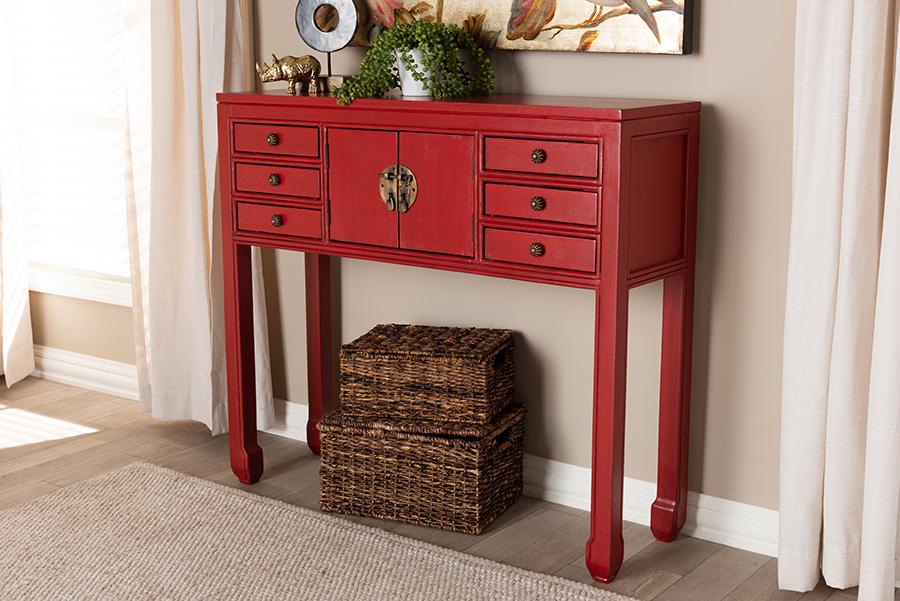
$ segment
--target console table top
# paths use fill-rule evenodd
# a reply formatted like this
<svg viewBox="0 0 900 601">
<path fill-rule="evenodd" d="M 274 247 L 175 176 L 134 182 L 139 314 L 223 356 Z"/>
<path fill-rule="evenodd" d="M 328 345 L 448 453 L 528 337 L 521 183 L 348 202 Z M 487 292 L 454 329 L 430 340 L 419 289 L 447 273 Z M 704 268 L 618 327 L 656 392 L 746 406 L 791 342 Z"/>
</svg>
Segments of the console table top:
<svg viewBox="0 0 900 601">
<path fill-rule="evenodd" d="M 694 101 L 608 98 L 501 94 L 487 96 L 440 101 L 429 98 L 402 97 L 376 99 L 356 99 L 351 106 L 357 108 L 387 110 L 408 110 L 412 108 L 421 112 L 483 113 L 502 114 L 514 116 L 586 118 L 609 121 L 621 121 L 651 117 L 694 113 L 699 112 L 702 103 Z M 220 103 L 316 107 L 328 107 L 337 105 L 334 97 L 324 96 L 287 95 L 284 90 L 271 90 L 258 93 L 254 92 L 221 93 L 216 96 Z"/>
</svg>

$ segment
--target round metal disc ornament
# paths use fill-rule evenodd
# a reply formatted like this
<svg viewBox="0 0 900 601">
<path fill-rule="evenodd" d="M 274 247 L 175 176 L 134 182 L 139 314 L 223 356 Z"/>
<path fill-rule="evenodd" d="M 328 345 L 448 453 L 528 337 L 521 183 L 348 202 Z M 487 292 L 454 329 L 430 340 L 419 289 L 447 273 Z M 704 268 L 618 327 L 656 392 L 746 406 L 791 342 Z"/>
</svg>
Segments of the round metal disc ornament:
<svg viewBox="0 0 900 601">
<path fill-rule="evenodd" d="M 352 39 L 357 27 L 358 19 L 357 10 L 353 0 L 299 0 L 295 13 L 296 26 L 299 34 L 305 43 L 314 49 L 323 52 L 331 52 L 339 50 L 347 46 Z M 338 19 L 336 27 L 330 31 L 324 31 L 318 27 L 315 21 L 316 11 L 321 7 L 330 5 L 336 10 Z"/>
</svg>

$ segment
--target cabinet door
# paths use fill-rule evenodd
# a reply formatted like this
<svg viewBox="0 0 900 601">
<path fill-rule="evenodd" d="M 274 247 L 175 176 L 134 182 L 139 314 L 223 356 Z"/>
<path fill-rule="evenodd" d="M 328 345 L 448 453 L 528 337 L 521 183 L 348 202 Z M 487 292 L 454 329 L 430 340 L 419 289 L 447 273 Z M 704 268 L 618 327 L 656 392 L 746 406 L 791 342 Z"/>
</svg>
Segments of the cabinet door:
<svg viewBox="0 0 900 601">
<path fill-rule="evenodd" d="M 400 216 L 400 248 L 464 256 L 474 256 L 474 137 L 465 135 L 435 134 L 401 132 L 400 137 L 400 164 L 410 169 L 415 176 L 418 190 L 416 199 L 409 211 Z"/>
<path fill-rule="evenodd" d="M 379 174 L 391 165 L 396 165 L 398 156 L 398 133 L 392 132 L 345 129 L 332 129 L 328 133 L 329 161 L 330 236 L 332 240 L 397 248 L 398 244 L 398 214 L 388 210 L 381 197 L 379 189 Z"/>
</svg>

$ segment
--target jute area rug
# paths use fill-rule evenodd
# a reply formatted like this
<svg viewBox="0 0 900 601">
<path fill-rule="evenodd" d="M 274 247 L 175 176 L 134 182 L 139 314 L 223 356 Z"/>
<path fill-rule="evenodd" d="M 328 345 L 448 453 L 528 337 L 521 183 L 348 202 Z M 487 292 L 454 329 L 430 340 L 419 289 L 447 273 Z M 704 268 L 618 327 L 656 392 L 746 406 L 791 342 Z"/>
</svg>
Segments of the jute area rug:
<svg viewBox="0 0 900 601">
<path fill-rule="evenodd" d="M 0 513 L 0 599 L 21 601 L 134 599 L 205 600 L 379 601 L 621 601 L 627 598 L 584 585 L 506 566 L 220 485 L 149 464 L 139 463 L 62 490 Z"/>
</svg>

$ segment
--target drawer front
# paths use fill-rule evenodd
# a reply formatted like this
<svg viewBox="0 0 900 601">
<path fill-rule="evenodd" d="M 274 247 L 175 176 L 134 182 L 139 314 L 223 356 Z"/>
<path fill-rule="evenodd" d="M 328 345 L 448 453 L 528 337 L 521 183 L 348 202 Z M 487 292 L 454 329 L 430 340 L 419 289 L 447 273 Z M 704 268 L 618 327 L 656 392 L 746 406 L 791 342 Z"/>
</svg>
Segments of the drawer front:
<svg viewBox="0 0 900 601">
<path fill-rule="evenodd" d="M 590 143 L 504 138 L 485 138 L 485 168 L 489 170 L 510 171 L 583 177 L 597 177 L 599 170 L 599 144 Z"/>
<path fill-rule="evenodd" d="M 236 152 L 259 153 L 296 156 L 301 157 L 319 157 L 319 139 L 318 128 L 312 127 L 236 123 L 234 127 L 234 146 Z"/>
<path fill-rule="evenodd" d="M 236 166 L 235 183 L 236 189 L 240 191 L 314 198 L 319 198 L 319 170 L 271 165 L 263 165 L 239 163 Z"/>
<path fill-rule="evenodd" d="M 321 214 L 319 210 L 280 207 L 251 203 L 237 203 L 237 228 L 242 231 L 261 232 L 310 238 L 321 238 Z"/>
<path fill-rule="evenodd" d="M 484 197 L 485 213 L 489 215 L 595 226 L 598 222 L 598 194 L 594 192 L 574 191 L 549 188 L 500 184 L 486 184 Z"/>
<path fill-rule="evenodd" d="M 596 240 L 576 238 L 518 231 L 488 228 L 484 229 L 484 255 L 487 260 L 508 262 L 594 273 L 596 265 Z"/>
</svg>

